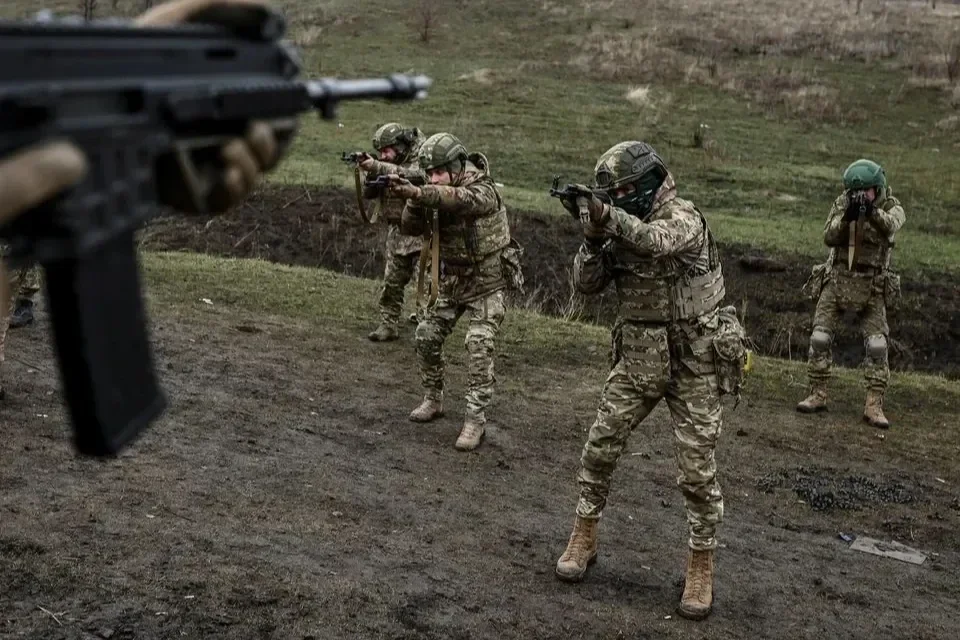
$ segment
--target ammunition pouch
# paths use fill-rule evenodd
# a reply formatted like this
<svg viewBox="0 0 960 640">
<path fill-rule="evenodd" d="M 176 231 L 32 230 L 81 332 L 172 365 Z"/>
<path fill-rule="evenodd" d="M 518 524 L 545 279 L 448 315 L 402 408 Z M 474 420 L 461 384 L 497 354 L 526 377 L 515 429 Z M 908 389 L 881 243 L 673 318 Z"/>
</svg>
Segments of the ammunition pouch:
<svg viewBox="0 0 960 640">
<path fill-rule="evenodd" d="M 878 277 L 882 278 L 883 286 L 883 295 L 885 305 L 890 308 L 897 308 L 901 301 L 901 280 L 900 275 L 890 270 L 886 270 Z"/>
<path fill-rule="evenodd" d="M 625 319 L 643 322 L 670 322 L 697 318 L 716 309 L 725 294 L 725 286 L 720 265 L 705 274 L 691 277 L 676 277 L 646 278 L 631 274 L 624 275 L 616 280 L 620 303 L 620 315 Z"/>
<path fill-rule="evenodd" d="M 801 294 L 814 302 L 818 301 L 825 285 L 829 279 L 830 271 L 830 266 L 827 262 L 813 266 L 809 277 L 801 288 Z"/>
<path fill-rule="evenodd" d="M 521 258 L 524 251 L 522 247 L 515 239 L 511 239 L 508 245 L 500 254 L 500 258 L 503 275 L 509 289 L 518 293 L 523 293 L 524 281 L 524 277 L 522 271 Z"/>
<path fill-rule="evenodd" d="M 735 306 L 726 306 L 718 310 L 719 326 L 713 338 L 713 347 L 715 354 L 715 364 L 720 394 L 731 394 L 739 397 L 745 378 L 748 354 L 747 344 L 745 332 L 737 317 Z"/>
<path fill-rule="evenodd" d="M 876 290 L 874 282 L 876 278 L 872 273 L 862 273 L 855 271 L 849 271 L 841 268 L 832 270 L 832 280 L 838 304 L 842 309 L 857 310 L 863 309 L 874 295 L 881 292 Z"/>
</svg>

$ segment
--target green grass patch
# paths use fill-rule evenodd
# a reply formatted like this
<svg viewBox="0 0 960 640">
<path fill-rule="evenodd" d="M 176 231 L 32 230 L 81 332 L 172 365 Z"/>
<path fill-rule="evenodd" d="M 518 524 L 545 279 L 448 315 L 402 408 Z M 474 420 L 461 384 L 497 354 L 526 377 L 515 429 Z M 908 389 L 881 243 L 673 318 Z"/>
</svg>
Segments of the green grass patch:
<svg viewBox="0 0 960 640">
<path fill-rule="evenodd" d="M 217 258 L 201 254 L 163 252 L 144 254 L 144 264 L 152 306 L 209 308 L 202 298 L 212 300 L 215 309 L 238 308 L 252 313 L 284 317 L 311 324 L 319 331 L 333 328 L 362 336 L 371 328 L 378 289 L 377 282 L 313 268 L 284 266 L 257 260 Z M 609 332 L 606 328 L 548 317 L 526 310 L 510 309 L 503 326 L 499 350 L 545 367 L 594 365 L 598 384 L 605 374 L 606 364 L 603 357 L 609 346 Z M 805 364 L 771 358 L 757 358 L 755 368 L 748 380 L 750 395 L 765 402 L 774 402 L 791 408 L 805 384 Z M 938 376 L 896 372 L 893 379 L 897 395 L 905 397 L 922 396 L 929 411 L 953 415 L 960 404 L 960 383 Z M 861 395 L 862 376 L 859 371 L 837 367 L 837 387 L 842 397 L 856 398 Z M 460 323 L 457 332 L 448 342 L 460 344 L 465 323 Z"/>
<path fill-rule="evenodd" d="M 956 118 L 959 92 L 929 87 L 949 82 L 937 76 L 947 66 L 950 8 L 890 5 L 890 18 L 879 21 L 822 0 L 787 9 L 777 2 L 742 3 L 729 0 L 681 2 L 668 9 L 656 3 L 616 2 L 605 12 L 578 2 L 479 1 L 466 8 L 454 1 L 406 2 L 279 0 L 291 23 L 290 36 L 301 45 L 307 76 L 380 76 L 393 71 L 429 73 L 435 83 L 428 100 L 415 104 L 347 103 L 333 124 L 308 115 L 288 158 L 268 180 L 272 182 L 351 186 L 350 170 L 338 160 L 340 151 L 368 147 L 376 125 L 393 120 L 419 126 L 428 133 L 446 130 L 457 134 L 471 149 L 486 153 L 513 209 L 563 212 L 546 194 L 553 175 L 589 182 L 597 156 L 614 143 L 630 137 L 652 141 L 676 175 L 682 195 L 694 200 L 714 221 L 720 240 L 822 257 L 822 225 L 846 165 L 863 156 L 881 161 L 908 214 L 894 261 L 904 272 L 960 271 L 960 118 Z M 16 0 L 0 8 L 0 15 L 19 16 L 36 9 L 30 2 Z M 696 148 L 692 135 L 701 123 L 709 126 L 708 145 Z M 48 3 L 53 9 L 77 11 L 73 0 Z M 121 0 L 118 10 L 130 15 L 140 4 Z"/>
</svg>

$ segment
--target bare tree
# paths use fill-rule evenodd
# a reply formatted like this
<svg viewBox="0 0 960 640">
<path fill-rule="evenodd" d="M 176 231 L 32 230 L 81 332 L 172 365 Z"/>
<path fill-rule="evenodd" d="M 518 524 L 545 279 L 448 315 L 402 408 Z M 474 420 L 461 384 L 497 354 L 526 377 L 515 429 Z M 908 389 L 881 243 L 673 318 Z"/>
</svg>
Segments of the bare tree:
<svg viewBox="0 0 960 640">
<path fill-rule="evenodd" d="M 430 0 L 421 0 L 418 9 L 418 31 L 422 42 L 429 42 L 432 37 L 435 24 L 435 20 L 436 16 L 434 3 Z"/>
<path fill-rule="evenodd" d="M 79 8 L 82 12 L 85 21 L 91 21 L 94 19 L 96 10 L 98 5 L 98 0 L 80 0 Z"/>
<path fill-rule="evenodd" d="M 856 14 L 860 16 L 862 4 L 862 0 L 857 0 Z"/>
</svg>

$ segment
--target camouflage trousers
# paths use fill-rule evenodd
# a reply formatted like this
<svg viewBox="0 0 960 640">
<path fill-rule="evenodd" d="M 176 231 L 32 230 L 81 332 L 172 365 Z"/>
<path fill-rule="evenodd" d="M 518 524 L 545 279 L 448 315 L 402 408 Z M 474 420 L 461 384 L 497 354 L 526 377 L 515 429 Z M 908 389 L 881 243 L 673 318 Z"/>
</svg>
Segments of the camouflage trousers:
<svg viewBox="0 0 960 640">
<path fill-rule="evenodd" d="M 723 516 L 723 503 L 714 453 L 722 426 L 722 411 L 712 347 L 712 329 L 681 325 L 635 325 L 627 323 L 622 326 L 622 347 L 615 349 L 617 360 L 604 384 L 597 413 L 581 455 L 581 467 L 578 477 L 580 492 L 576 515 L 585 518 L 599 518 L 606 504 L 614 471 L 631 433 L 649 414 L 661 399 L 665 399 L 673 420 L 675 458 L 679 469 L 678 484 L 684 497 L 689 528 L 689 546 L 696 550 L 716 549 L 715 531 Z"/>
<path fill-rule="evenodd" d="M 845 311 L 852 310 L 856 312 L 865 347 L 865 357 L 862 365 L 867 388 L 883 392 L 888 385 L 889 375 L 887 340 L 890 330 L 887 322 L 885 301 L 882 293 L 875 290 L 872 276 L 859 277 L 846 275 L 826 283 L 817 302 L 808 354 L 808 375 L 811 385 L 824 386 L 830 378 L 832 362 L 832 344 L 835 331 L 839 325 Z"/>
<path fill-rule="evenodd" d="M 492 397 L 495 383 L 494 366 L 495 341 L 505 315 L 504 294 L 502 290 L 468 303 L 458 303 L 448 298 L 440 297 L 436 304 L 422 311 L 422 316 L 415 333 L 416 345 L 422 385 L 427 396 L 437 399 L 441 399 L 444 387 L 445 359 L 443 353 L 443 343 L 452 332 L 459 318 L 465 314 L 469 316 L 469 325 L 466 331 L 465 346 L 468 353 L 468 389 L 466 393 L 466 416 L 484 423 L 485 417 L 484 412 Z"/>
<path fill-rule="evenodd" d="M 18 298 L 27 298 L 32 299 L 39 290 L 40 286 L 39 279 L 39 269 L 36 265 L 7 271 L 7 278 L 6 300 L 2 301 L 5 306 L 6 313 L 0 314 L 0 368 L 5 360 L 5 353 L 6 339 L 12 314 L 15 309 Z M 0 374 L 0 382 L 2 382 L 2 374 Z"/>
<path fill-rule="evenodd" d="M 384 324 L 394 326 L 398 324 L 403 305 L 405 288 L 413 278 L 417 268 L 420 252 L 419 246 L 422 241 L 419 237 L 410 237 L 400 235 L 395 225 L 391 225 L 388 229 L 385 251 L 385 269 L 383 282 L 378 303 L 381 319 Z"/>
</svg>

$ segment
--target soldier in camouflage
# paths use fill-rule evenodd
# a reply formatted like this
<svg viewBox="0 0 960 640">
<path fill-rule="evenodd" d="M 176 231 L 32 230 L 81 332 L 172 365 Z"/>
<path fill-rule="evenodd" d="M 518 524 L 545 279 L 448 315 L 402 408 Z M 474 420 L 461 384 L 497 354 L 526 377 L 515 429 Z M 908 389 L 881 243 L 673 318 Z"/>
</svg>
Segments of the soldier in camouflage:
<svg viewBox="0 0 960 640">
<path fill-rule="evenodd" d="M 519 264 L 520 247 L 511 239 L 506 209 L 501 196 L 489 172 L 488 162 L 482 154 L 468 154 L 464 145 L 450 133 L 437 133 L 425 141 L 418 155 L 419 166 L 430 183 L 420 188 L 403 179 L 394 180 L 390 187 L 391 194 L 408 199 L 402 215 L 401 233 L 425 237 L 418 294 L 422 293 L 425 264 L 430 263 L 430 303 L 422 310 L 415 336 L 422 384 L 425 394 L 422 402 L 409 416 L 415 422 L 427 422 L 442 415 L 445 364 L 442 346 L 462 315 L 470 318 L 464 342 L 469 356 L 465 420 L 455 446 L 462 451 L 472 450 L 479 445 L 485 430 L 486 410 L 494 391 L 494 359 L 495 341 L 505 314 L 504 295 L 505 288 L 522 286 Z"/>
<path fill-rule="evenodd" d="M 34 314 L 35 298 L 40 289 L 39 268 L 35 265 L 22 268 L 12 275 L 11 290 L 16 292 L 12 307 L 12 311 L 9 321 L 9 328 L 19 328 L 32 324 L 34 320 Z"/>
<path fill-rule="evenodd" d="M 582 452 L 578 479 L 580 491 L 573 531 L 556 567 L 556 575 L 564 581 L 579 581 L 596 558 L 598 524 L 609 493 L 612 476 L 632 430 L 640 424 L 661 400 L 665 399 L 673 419 L 679 486 L 685 499 L 689 533 L 686 582 L 678 613 L 692 619 L 706 618 L 712 607 L 715 535 L 724 511 L 714 455 L 722 424 L 721 394 L 739 388 L 745 356 L 744 334 L 732 307 L 719 308 L 725 291 L 718 250 L 702 213 L 690 202 L 678 197 L 673 177 L 650 145 L 633 140 L 615 145 L 601 156 L 595 168 L 596 191 L 606 195 L 564 200 L 563 205 L 573 214 L 585 200 L 589 216 L 583 223 L 584 239 L 574 260 L 574 285 L 583 294 L 598 294 L 612 281 L 618 293 L 619 315 L 613 330 L 613 366 L 603 386 L 597 414 Z"/>
<path fill-rule="evenodd" d="M 33 303 L 32 298 L 39 289 L 38 277 L 40 272 L 36 266 L 31 266 L 7 271 L 7 287 L 4 291 L 7 297 L 3 302 L 2 308 L 4 312 L 0 316 L 0 401 L 5 397 L 5 392 L 2 382 L 3 364 L 5 360 L 5 351 L 7 335 L 9 328 L 15 328 L 26 325 L 33 321 L 32 307 Z"/>
<path fill-rule="evenodd" d="M 399 233 L 400 216 L 403 203 L 395 199 L 387 199 L 382 189 L 366 186 L 363 196 L 367 199 L 382 198 L 382 214 L 387 226 L 384 279 L 379 299 L 380 325 L 368 336 L 370 340 L 379 342 L 396 340 L 399 336 L 398 325 L 403 303 L 405 288 L 413 277 L 422 242 L 419 237 L 407 236 Z M 365 171 L 370 179 L 385 175 L 398 175 L 409 179 L 420 174 L 417 164 L 417 155 L 423 140 L 423 133 L 417 128 L 405 128 L 397 123 L 388 123 L 379 127 L 373 137 L 373 147 L 378 151 L 379 159 L 368 156 L 359 162 L 359 167 Z"/>
<path fill-rule="evenodd" d="M 797 405 L 797 410 L 806 414 L 827 410 L 827 388 L 832 360 L 831 350 L 834 333 L 845 311 L 856 311 L 865 346 L 864 369 L 867 389 L 863 418 L 867 423 L 880 428 L 889 428 L 889 422 L 883 412 L 882 404 L 889 377 L 887 305 L 894 305 L 900 296 L 900 278 L 889 267 L 896 234 L 905 221 L 904 210 L 888 185 L 883 168 L 872 160 L 862 159 L 851 164 L 843 174 L 844 193 L 834 201 L 824 229 L 824 242 L 830 249 L 826 263 L 815 266 L 805 288 L 816 301 L 809 351 L 809 396 Z"/>
</svg>

